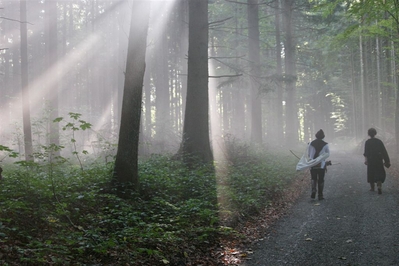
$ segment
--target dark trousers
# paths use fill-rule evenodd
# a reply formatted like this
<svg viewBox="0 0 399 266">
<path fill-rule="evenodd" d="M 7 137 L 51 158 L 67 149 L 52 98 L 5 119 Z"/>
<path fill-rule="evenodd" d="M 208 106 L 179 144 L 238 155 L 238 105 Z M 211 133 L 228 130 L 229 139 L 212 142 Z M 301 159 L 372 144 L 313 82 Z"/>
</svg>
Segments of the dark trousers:
<svg viewBox="0 0 399 266">
<path fill-rule="evenodd" d="M 312 169 L 310 170 L 311 174 L 312 195 L 315 195 L 318 190 L 318 197 L 321 198 L 323 197 L 324 179 L 325 173 L 325 169 L 321 169 L 319 168 L 317 169 Z"/>
</svg>

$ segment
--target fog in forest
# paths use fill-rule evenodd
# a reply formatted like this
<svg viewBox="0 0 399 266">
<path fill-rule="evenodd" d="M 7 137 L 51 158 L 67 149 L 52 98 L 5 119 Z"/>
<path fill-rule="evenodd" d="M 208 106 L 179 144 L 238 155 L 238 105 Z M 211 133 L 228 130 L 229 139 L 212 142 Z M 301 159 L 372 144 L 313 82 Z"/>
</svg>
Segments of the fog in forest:
<svg viewBox="0 0 399 266">
<path fill-rule="evenodd" d="M 237 142 L 260 143 L 271 150 L 280 147 L 289 147 L 297 150 L 312 139 L 319 129 L 323 129 L 333 150 L 347 150 L 355 148 L 366 138 L 368 127 L 376 127 L 380 138 L 387 142 L 394 138 L 395 93 L 390 49 L 385 38 L 365 37 L 361 46 L 358 36 L 336 41 L 340 43 L 336 46 L 331 45 L 336 35 L 318 13 L 303 6 L 294 8 L 291 17 L 284 11 L 285 7 L 260 1 L 256 6 L 259 17 L 254 20 L 246 3 L 251 1 L 232 2 L 221 0 L 209 1 L 209 106 L 211 143 L 215 153 L 230 143 Z M 49 143 L 53 134 L 59 133 L 59 140 L 69 154 L 76 148 L 108 160 L 116 153 L 125 76 L 132 1 L 110 0 L 32 0 L 26 1 L 26 19 L 19 0 L 0 0 L 0 143 L 24 155 L 24 119 L 30 119 L 32 142 L 34 151 Z M 159 1 L 152 1 L 148 32 L 145 75 L 144 79 L 139 154 L 176 153 L 182 139 L 187 87 L 188 21 L 187 2 L 183 0 Z M 83 130 L 79 125 L 90 123 L 91 128 Z M 287 29 L 286 20 L 293 21 Z M 343 22 L 333 21 L 337 27 Z"/>
</svg>

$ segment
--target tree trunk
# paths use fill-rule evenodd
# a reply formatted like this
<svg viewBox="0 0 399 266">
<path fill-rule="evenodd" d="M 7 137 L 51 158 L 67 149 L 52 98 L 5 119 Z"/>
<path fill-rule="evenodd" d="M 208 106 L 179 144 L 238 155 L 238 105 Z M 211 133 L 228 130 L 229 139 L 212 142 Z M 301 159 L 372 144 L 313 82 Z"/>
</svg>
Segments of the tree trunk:
<svg viewBox="0 0 399 266">
<path fill-rule="evenodd" d="M 281 19 L 280 12 L 281 14 L 280 4 L 280 0 L 275 0 L 275 20 L 276 42 L 276 67 L 277 85 L 276 114 L 275 112 L 276 118 L 276 124 L 275 135 L 279 138 L 284 135 L 283 114 L 283 108 L 282 104 L 283 100 L 283 85 L 281 81 L 283 76 L 282 65 L 282 60 L 281 53 L 282 55 L 281 35 L 281 31 L 280 27 Z"/>
<path fill-rule="evenodd" d="M 12 59 L 11 70 L 12 72 L 9 91 L 9 95 L 12 95 L 21 93 L 21 89 L 23 90 L 22 82 L 21 78 L 22 76 L 21 71 L 22 73 L 21 58 L 21 49 L 22 42 L 19 47 L 12 45 L 9 50 L 12 55 Z M 12 11 L 15 17 L 18 17 L 20 10 L 21 1 L 19 2 L 11 1 L 9 7 Z M 18 30 L 21 30 L 22 25 L 14 23 L 11 27 L 12 27 L 12 31 L 18 32 Z M 25 144 L 22 144 L 18 139 L 18 150 L 20 154 L 22 154 Z M 12 106 L 9 113 L 10 117 L 11 122 L 14 117 L 12 113 Z M 25 118 L 30 120 L 30 108 L 25 111 L 29 113 L 29 117 Z M 26 106 L 21 109 L 23 118 L 24 109 L 22 109 L 27 107 Z M 21 155 L 18 159 L 22 160 Z M 19 41 L 17 36 L 15 40 Z M 24 98 L 22 98 L 22 103 L 24 102 Z M 30 125 L 30 122 L 25 122 L 29 125 Z M 28 83 L 28 77 L 26 81 Z M 26 71 L 28 70 L 23 70 Z"/>
<path fill-rule="evenodd" d="M 10 53 L 6 52 L 4 55 L 4 82 L 2 87 L 0 87 L 0 110 L 2 110 L 2 114 L 1 116 L 2 122 L 0 126 L 0 141 L 4 142 L 3 137 L 4 137 L 10 122 L 10 110 L 7 97 L 4 97 L 12 94 L 10 92 L 12 78 L 11 77 L 12 64 L 10 62 Z M 1 27 L 2 31 L 2 44 L 8 44 L 9 33 L 11 30 L 9 26 L 6 24 Z M 11 4 L 6 2 L 5 5 L 7 5 L 4 10 L 5 14 L 4 13 L 5 17 L 9 17 L 10 12 L 9 9 L 11 9 Z M 1 48 L 6 49 L 9 47 L 0 47 Z"/>
<path fill-rule="evenodd" d="M 115 103 L 115 120 L 118 121 L 115 129 L 117 132 L 120 128 L 119 122 L 121 119 L 121 114 L 123 98 L 124 82 L 125 77 L 124 75 L 124 71 L 118 71 L 117 82 L 117 89 Z M 127 43 L 125 40 L 126 36 L 125 35 L 126 30 L 124 29 L 129 26 L 129 22 L 123 24 L 119 22 L 118 39 L 118 50 L 117 54 L 118 62 L 118 68 L 123 69 L 123 65 L 126 61 L 126 57 Z M 119 14 L 121 21 L 129 21 L 125 18 L 129 15 L 128 9 L 129 4 L 125 1 L 121 4 L 123 5 Z"/>
<path fill-rule="evenodd" d="M 156 111 L 156 115 L 155 124 L 156 122 L 155 136 L 156 142 L 160 153 L 165 153 L 165 145 L 167 141 L 171 136 L 171 129 L 169 126 L 171 125 L 170 116 L 170 110 L 169 105 L 170 101 L 169 88 L 168 61 L 168 42 L 167 33 L 163 32 L 159 38 L 158 36 L 158 41 L 155 45 L 154 72 L 154 81 L 156 89 L 155 93 L 156 93 L 155 103 Z"/>
<path fill-rule="evenodd" d="M 352 107 L 352 114 L 351 118 L 352 120 L 353 134 L 355 137 L 356 141 L 360 137 L 357 116 L 358 118 L 356 95 L 356 87 L 355 68 L 356 62 L 355 64 L 354 53 L 351 49 L 350 54 L 350 59 L 351 79 L 351 91 L 352 103 L 351 101 Z"/>
<path fill-rule="evenodd" d="M 399 80 L 398 66 L 397 62 L 399 61 L 399 53 L 397 50 L 399 45 L 395 42 L 393 42 L 393 48 L 395 61 L 394 68 L 394 72 L 396 76 L 396 83 L 394 80 L 396 92 L 395 99 L 395 114 L 394 118 L 395 124 L 395 133 L 396 147 L 395 145 L 396 156 L 398 156 L 399 154 L 399 84 L 398 80 Z M 397 24 L 396 35 L 397 36 L 399 36 L 399 24 Z"/>
<path fill-rule="evenodd" d="M 231 131 L 235 137 L 244 140 L 246 137 L 246 131 L 248 127 L 247 125 L 248 123 L 246 116 L 245 107 L 246 103 L 242 100 L 245 99 L 245 91 L 241 88 L 239 84 L 231 84 L 231 95 L 232 108 L 231 117 Z M 239 7 L 240 4 L 235 4 L 235 14 L 234 18 L 235 22 L 234 41 L 234 47 L 239 47 L 242 34 L 242 28 L 239 24 L 239 19 L 241 16 L 241 10 Z M 240 65 L 239 52 L 237 48 L 235 51 L 236 60 L 235 58 L 235 64 Z"/>
<path fill-rule="evenodd" d="M 133 6 L 129 36 L 128 53 L 126 68 L 124 91 L 122 106 L 120 129 L 118 146 L 113 175 L 113 185 L 119 189 L 119 192 L 124 192 L 123 188 L 131 186 L 134 190 L 137 188 L 139 182 L 138 173 L 138 157 L 139 137 L 141 113 L 142 99 L 143 82 L 145 70 L 145 60 L 150 7 L 150 1 L 134 1 Z"/>
<path fill-rule="evenodd" d="M 47 2 L 47 7 L 48 15 L 47 13 L 48 25 L 48 59 L 47 57 L 48 63 L 47 65 L 48 69 L 47 73 L 52 73 L 52 76 L 47 83 L 48 87 L 48 95 L 50 115 L 50 144 L 54 144 L 56 146 L 60 146 L 59 135 L 59 123 L 51 122 L 59 116 L 58 97 L 58 67 L 57 58 L 58 60 L 57 51 L 57 0 L 52 0 Z M 61 152 L 57 149 L 53 154 L 53 156 L 59 156 Z"/>
<path fill-rule="evenodd" d="M 251 102 L 251 141 L 255 143 L 262 143 L 262 113 L 260 93 L 260 89 L 261 85 L 260 80 L 260 64 L 259 25 L 259 13 L 258 0 L 248 0 L 248 8 L 247 12 L 248 26 L 248 40 L 249 58 L 250 70 L 249 68 L 250 76 Z"/>
<path fill-rule="evenodd" d="M 22 89 L 23 119 L 24 144 L 25 148 L 25 161 L 32 161 L 33 159 L 32 135 L 31 124 L 30 112 L 29 91 L 28 66 L 28 56 L 27 33 L 27 27 L 26 4 L 26 0 L 20 0 L 20 17 L 21 25 L 20 23 L 21 46 L 21 85 Z"/>
<path fill-rule="evenodd" d="M 381 54 L 380 43 L 380 39 L 377 35 L 375 42 L 376 42 L 376 69 L 377 79 L 376 83 L 377 89 L 377 119 L 376 123 L 380 129 L 382 125 L 381 121 L 383 119 L 381 118 L 382 112 L 382 104 L 381 99 L 382 101 L 381 94 L 382 96 L 381 81 Z"/>
<path fill-rule="evenodd" d="M 209 127 L 209 103 L 208 80 L 208 2 L 201 0 L 189 0 L 189 38 L 188 61 L 187 95 L 183 131 L 182 150 L 183 160 L 188 166 L 192 166 L 196 163 L 209 163 L 213 161 L 213 155 L 210 148 Z"/>
<path fill-rule="evenodd" d="M 399 82 L 397 82 L 396 85 L 396 92 L 395 111 L 395 132 L 396 148 L 396 156 L 398 156 L 399 154 Z M 398 70 L 397 68 L 396 71 L 397 79 L 399 79 Z M 398 59 L 395 60 L 398 61 Z"/>
<path fill-rule="evenodd" d="M 372 111 L 375 112 L 374 104 L 372 101 L 373 92 L 372 90 L 371 81 L 372 75 L 371 66 L 370 60 L 369 60 L 371 52 L 369 44 L 369 37 L 365 37 L 363 41 L 363 68 L 364 74 L 363 72 L 364 94 L 364 104 L 365 102 L 364 109 L 365 123 L 363 132 L 366 132 L 368 128 L 372 125 L 375 126 L 372 122 Z"/>
<path fill-rule="evenodd" d="M 394 113 L 393 109 L 394 104 L 392 100 L 395 94 L 395 88 L 392 87 L 393 81 L 393 71 L 392 65 L 395 60 L 392 60 L 394 52 L 390 50 L 391 42 L 387 36 L 384 40 L 384 53 L 385 65 L 384 78 L 385 84 L 383 87 L 383 97 L 382 101 L 384 104 L 382 105 L 383 111 L 383 120 L 382 122 L 384 130 L 392 132 L 393 130 L 391 123 L 388 122 Z"/>
<path fill-rule="evenodd" d="M 145 99 L 143 101 L 145 107 L 142 109 L 146 111 L 141 115 L 142 122 L 141 123 L 141 127 L 139 139 L 139 155 L 148 155 L 150 152 L 148 143 L 153 142 L 152 135 L 152 127 L 153 123 L 152 118 L 152 104 L 151 97 L 152 99 L 151 86 L 151 77 L 149 72 L 149 68 L 147 65 L 147 70 L 144 76 L 144 94 Z"/>
<path fill-rule="evenodd" d="M 295 49 L 295 45 L 293 35 L 292 17 L 294 0 L 283 0 L 284 5 L 283 7 L 285 35 L 285 87 L 287 95 L 286 102 L 286 126 L 285 130 L 286 142 L 288 145 L 292 145 L 298 141 L 297 123 L 297 107 L 295 94 L 296 80 L 297 82 L 296 72 Z"/>
<path fill-rule="evenodd" d="M 366 98 L 365 93 L 365 87 L 364 62 L 363 43 L 363 39 L 361 34 L 360 33 L 359 40 L 359 47 L 360 63 L 359 61 L 360 67 L 360 78 L 361 98 L 361 109 L 360 116 L 361 114 L 360 132 L 365 132 L 366 128 L 365 103 L 366 103 L 365 98 Z"/>
<path fill-rule="evenodd" d="M 178 42 L 179 48 L 178 55 L 182 66 L 181 71 L 179 78 L 181 83 L 181 87 L 177 91 L 177 95 L 175 109 L 176 119 L 176 126 L 179 130 L 179 133 L 182 132 L 184 125 L 184 119 L 186 107 L 187 93 L 187 77 L 188 69 L 188 65 L 186 62 L 186 56 L 188 52 L 188 39 L 189 31 L 186 23 L 183 22 L 188 21 L 188 1 L 184 0 L 179 0 L 177 7 L 179 16 L 179 22 L 177 26 L 179 30 L 180 34 L 178 37 Z M 181 98 L 181 104 L 179 103 Z"/>
</svg>

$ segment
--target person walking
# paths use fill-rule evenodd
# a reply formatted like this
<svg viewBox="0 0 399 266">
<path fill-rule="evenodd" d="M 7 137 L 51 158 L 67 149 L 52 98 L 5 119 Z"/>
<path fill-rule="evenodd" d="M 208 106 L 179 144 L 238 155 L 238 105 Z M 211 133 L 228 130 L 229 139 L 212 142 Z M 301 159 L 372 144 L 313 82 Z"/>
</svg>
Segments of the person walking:
<svg viewBox="0 0 399 266">
<path fill-rule="evenodd" d="M 320 157 L 320 162 L 310 168 L 311 178 L 311 198 L 314 199 L 318 191 L 318 199 L 323 201 L 324 197 L 323 195 L 324 183 L 324 178 L 325 176 L 327 163 L 325 159 L 329 157 L 330 153 L 328 143 L 324 141 L 325 135 L 321 128 L 315 135 L 316 139 L 310 143 L 308 151 L 308 155 L 311 160 Z"/>
<path fill-rule="evenodd" d="M 384 183 L 386 176 L 384 166 L 388 168 L 391 166 L 389 156 L 384 144 L 381 140 L 375 137 L 377 132 L 375 128 L 370 128 L 368 131 L 368 136 L 370 137 L 365 143 L 364 153 L 365 161 L 365 165 L 367 165 L 367 182 L 370 183 L 370 191 L 375 191 L 375 183 L 377 184 L 378 194 L 382 194 L 382 184 Z"/>
</svg>

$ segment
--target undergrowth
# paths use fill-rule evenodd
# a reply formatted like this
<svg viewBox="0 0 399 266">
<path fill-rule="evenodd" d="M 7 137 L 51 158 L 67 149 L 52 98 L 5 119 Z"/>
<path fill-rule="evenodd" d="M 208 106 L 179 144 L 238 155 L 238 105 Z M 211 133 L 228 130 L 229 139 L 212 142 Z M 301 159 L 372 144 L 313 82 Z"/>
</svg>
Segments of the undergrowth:
<svg viewBox="0 0 399 266">
<path fill-rule="evenodd" d="M 153 156 L 139 163 L 140 181 L 140 189 L 128 198 L 118 198 L 109 187 L 113 164 L 72 165 L 66 160 L 62 160 L 58 163 L 45 161 L 38 163 L 24 163 L 3 165 L 3 179 L 0 184 L 0 265 L 7 265 L 217 265 L 217 259 L 211 257 L 212 249 L 217 249 L 221 238 L 240 238 L 234 228 L 237 219 L 252 215 L 264 208 L 280 195 L 295 175 L 294 168 L 294 160 L 288 155 L 271 154 L 264 151 L 248 148 L 239 160 L 235 160 L 234 156 L 217 162 L 215 173 L 205 166 L 192 170 L 186 168 L 178 161 L 172 160 L 170 156 Z"/>
</svg>

